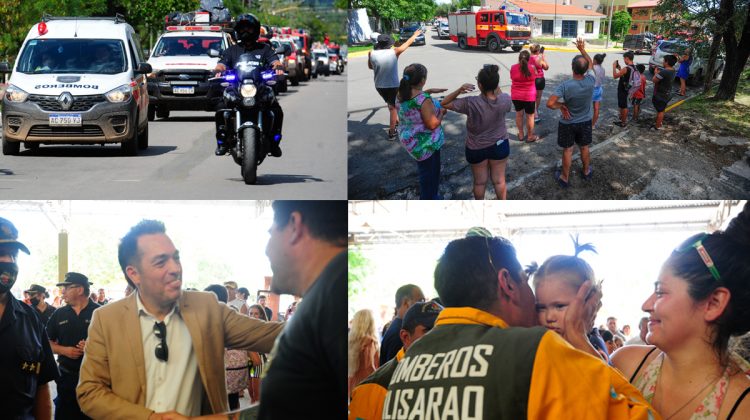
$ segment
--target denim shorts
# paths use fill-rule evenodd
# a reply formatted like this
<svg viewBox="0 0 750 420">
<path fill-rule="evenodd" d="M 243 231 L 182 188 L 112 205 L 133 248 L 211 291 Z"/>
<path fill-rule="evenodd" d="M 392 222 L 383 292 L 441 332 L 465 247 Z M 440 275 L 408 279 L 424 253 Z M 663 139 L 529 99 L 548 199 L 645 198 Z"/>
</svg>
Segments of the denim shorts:
<svg viewBox="0 0 750 420">
<path fill-rule="evenodd" d="M 465 148 L 465 154 L 467 162 L 471 164 L 478 164 L 483 162 L 486 160 L 502 160 L 507 158 L 510 152 L 509 141 L 508 139 L 504 139 L 497 144 L 484 148 L 476 150 Z"/>
<path fill-rule="evenodd" d="M 594 87 L 593 94 L 593 102 L 601 102 L 602 100 L 603 87 L 601 86 L 597 87 Z"/>
</svg>

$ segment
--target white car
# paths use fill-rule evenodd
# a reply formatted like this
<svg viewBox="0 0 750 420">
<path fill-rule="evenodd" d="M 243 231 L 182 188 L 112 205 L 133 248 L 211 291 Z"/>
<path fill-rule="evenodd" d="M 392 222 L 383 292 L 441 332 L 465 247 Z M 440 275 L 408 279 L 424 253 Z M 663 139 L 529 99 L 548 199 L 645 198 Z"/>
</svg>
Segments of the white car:
<svg viewBox="0 0 750 420">
<path fill-rule="evenodd" d="M 95 144 L 120 143 L 125 154 L 136 155 L 137 151 L 148 147 L 148 135 L 146 74 L 151 72 L 151 66 L 144 61 L 137 33 L 119 15 L 113 18 L 67 17 L 45 17 L 31 28 L 20 50 L 12 72 L 8 63 L 0 63 L 0 73 L 12 73 L 3 100 L 3 155 L 19 154 L 21 142 L 29 149 L 36 149 L 40 144 L 79 143 Z"/>
<path fill-rule="evenodd" d="M 649 61 L 649 70 L 653 75 L 654 67 L 662 68 L 665 55 L 675 55 L 679 61 L 680 54 L 682 54 L 689 48 L 689 44 L 683 41 L 665 40 L 660 42 L 654 51 Z M 703 81 L 707 72 L 708 62 L 705 58 L 694 56 L 689 69 L 689 76 L 687 82 L 690 85 L 696 85 Z M 720 57 L 718 57 L 715 64 L 713 79 L 717 79 L 722 72 L 724 67 L 724 60 Z M 679 70 L 680 64 L 679 62 L 675 66 L 675 71 Z"/>
<path fill-rule="evenodd" d="M 317 74 L 323 74 L 328 76 L 332 73 L 336 73 L 336 63 L 329 59 L 329 54 L 327 49 L 313 49 L 312 52 L 313 65 L 315 65 Z"/>
<path fill-rule="evenodd" d="M 208 56 L 208 51 L 212 49 L 222 52 L 234 43 L 231 38 L 219 25 L 192 25 L 184 26 L 166 26 L 167 31 L 160 36 L 155 45 L 148 61 L 153 70 L 148 76 L 148 92 L 150 99 L 149 120 L 169 117 L 170 110 L 197 110 L 214 111 L 216 103 L 220 98 L 208 98 L 210 86 L 209 78 L 213 76 L 213 70 L 220 58 Z"/>
</svg>

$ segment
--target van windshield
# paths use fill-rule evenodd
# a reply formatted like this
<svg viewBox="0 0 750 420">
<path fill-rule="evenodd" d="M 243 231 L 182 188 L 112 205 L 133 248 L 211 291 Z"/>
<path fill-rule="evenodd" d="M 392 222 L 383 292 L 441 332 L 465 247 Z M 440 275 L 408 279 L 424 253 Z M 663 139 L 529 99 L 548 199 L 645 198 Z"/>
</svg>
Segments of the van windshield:
<svg viewBox="0 0 750 420">
<path fill-rule="evenodd" d="M 30 74 L 55 73 L 98 74 L 114 74 L 121 73 L 127 70 L 127 63 L 123 44 L 120 40 L 64 39 L 33 39 L 28 41 L 19 59 L 17 71 Z"/>
<path fill-rule="evenodd" d="M 518 13 L 512 13 L 508 12 L 506 14 L 508 18 L 508 24 L 515 25 L 519 25 L 528 26 L 529 24 L 529 20 L 527 15 Z"/>
<path fill-rule="evenodd" d="M 207 55 L 210 49 L 214 49 L 220 52 L 223 52 L 222 43 L 222 38 L 218 37 L 204 37 L 186 36 L 184 37 L 162 37 L 159 41 L 154 49 L 152 56 L 156 57 L 163 56 L 198 56 Z"/>
</svg>

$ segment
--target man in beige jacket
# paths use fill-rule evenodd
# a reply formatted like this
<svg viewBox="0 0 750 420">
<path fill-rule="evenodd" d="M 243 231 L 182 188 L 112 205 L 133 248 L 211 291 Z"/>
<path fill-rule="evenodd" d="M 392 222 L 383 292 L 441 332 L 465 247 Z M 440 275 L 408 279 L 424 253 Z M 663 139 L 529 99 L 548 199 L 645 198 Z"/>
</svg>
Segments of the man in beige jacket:
<svg viewBox="0 0 750 420">
<path fill-rule="evenodd" d="M 107 305 L 95 311 L 90 327 L 77 390 L 78 401 L 83 412 L 94 419 L 159 419 L 166 414 L 174 412 L 189 416 L 229 411 L 224 372 L 224 348 L 239 348 L 268 353 L 283 327 L 282 323 L 266 322 L 244 316 L 217 301 L 212 293 L 182 291 L 182 272 L 179 253 L 165 232 L 164 225 L 159 221 L 145 220 L 132 228 L 120 242 L 118 255 L 121 267 L 129 283 L 135 287 L 136 292 L 124 299 Z"/>
</svg>

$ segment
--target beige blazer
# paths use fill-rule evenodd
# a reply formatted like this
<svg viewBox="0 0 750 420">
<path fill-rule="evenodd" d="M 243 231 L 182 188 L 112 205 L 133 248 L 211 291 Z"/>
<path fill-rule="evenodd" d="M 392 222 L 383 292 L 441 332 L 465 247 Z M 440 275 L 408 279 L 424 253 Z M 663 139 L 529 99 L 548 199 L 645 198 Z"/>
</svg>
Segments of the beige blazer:
<svg viewBox="0 0 750 420">
<path fill-rule="evenodd" d="M 135 293 L 128 297 L 101 307 L 94 311 L 90 326 L 77 389 L 77 396 L 81 410 L 92 419 L 147 419 L 152 411 L 145 407 L 147 381 L 145 371 L 144 351 Z M 229 411 L 225 380 L 224 348 L 244 348 L 258 352 L 269 353 L 276 338 L 283 328 L 283 323 L 265 322 L 242 315 L 216 300 L 214 293 L 183 291 L 179 304 L 179 310 L 192 338 L 203 389 L 201 408 L 202 414 L 221 413 Z"/>
</svg>

